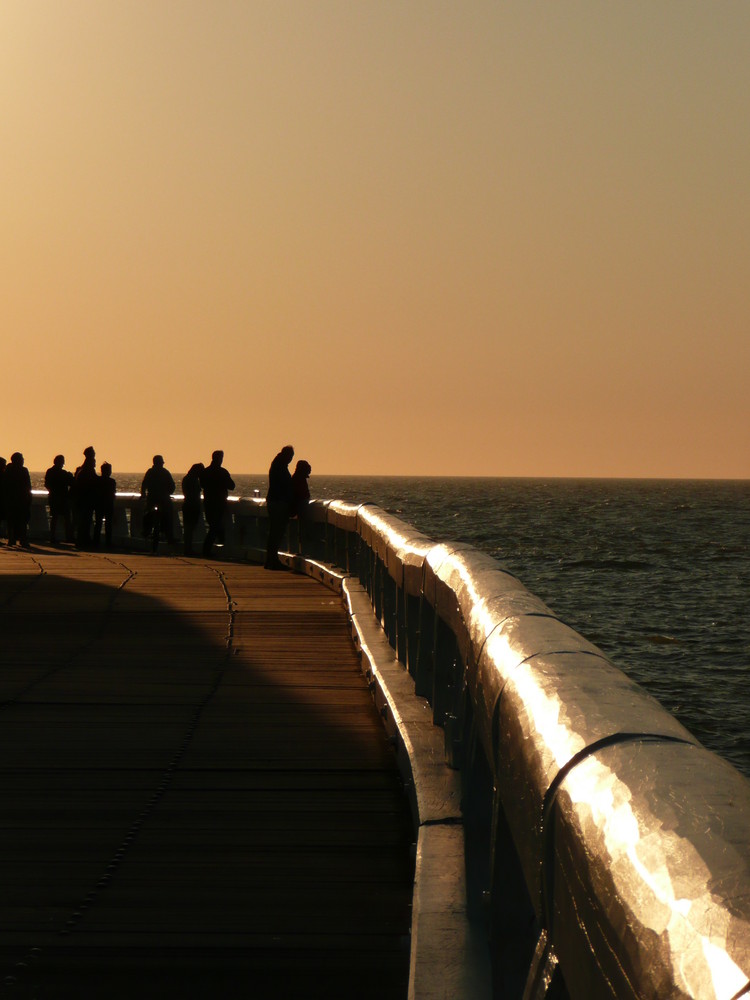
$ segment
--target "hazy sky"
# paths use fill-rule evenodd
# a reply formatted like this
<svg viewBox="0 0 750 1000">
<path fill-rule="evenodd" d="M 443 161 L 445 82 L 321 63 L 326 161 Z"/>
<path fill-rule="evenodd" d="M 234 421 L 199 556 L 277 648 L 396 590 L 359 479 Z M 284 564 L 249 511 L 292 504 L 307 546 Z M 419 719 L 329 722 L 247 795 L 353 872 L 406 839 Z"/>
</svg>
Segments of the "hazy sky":
<svg viewBox="0 0 750 1000">
<path fill-rule="evenodd" d="M 746 0 L 594 0 L 535 2 L 412 0 L 1 0 L 0 5 L 0 292 L 2 332 L 0 455 L 22 450 L 31 469 L 45 469 L 59 450 L 74 467 L 89 443 L 119 471 L 146 469 L 155 450 L 178 472 L 223 446 L 230 471 L 260 472 L 287 440 L 317 473 L 750 477 L 750 3 Z"/>
</svg>

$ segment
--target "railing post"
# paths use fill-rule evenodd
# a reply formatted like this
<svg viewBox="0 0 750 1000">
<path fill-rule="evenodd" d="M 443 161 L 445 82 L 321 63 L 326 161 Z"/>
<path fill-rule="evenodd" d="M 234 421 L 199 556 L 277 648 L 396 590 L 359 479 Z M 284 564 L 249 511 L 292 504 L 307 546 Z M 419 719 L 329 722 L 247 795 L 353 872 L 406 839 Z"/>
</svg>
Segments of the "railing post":
<svg viewBox="0 0 750 1000">
<path fill-rule="evenodd" d="M 290 519 L 287 526 L 287 551 L 294 555 L 300 552 L 300 539 L 299 524 L 297 519 Z"/>
<path fill-rule="evenodd" d="M 491 839 L 493 808 L 493 775 L 481 745 L 473 713 L 470 708 L 469 712 L 467 746 L 462 760 L 461 787 L 462 791 L 461 810 L 463 817 L 466 849 L 467 903 L 470 918 L 488 924 L 489 918 L 489 890 L 491 882 Z"/>
<path fill-rule="evenodd" d="M 339 565 L 337 547 L 337 529 L 335 525 L 331 525 L 325 522 L 323 533 L 323 560 L 334 565 Z"/>
<path fill-rule="evenodd" d="M 173 501 L 171 510 L 172 520 L 172 533 L 174 541 L 179 544 L 183 542 L 183 535 L 182 522 L 180 516 L 180 505 L 178 501 Z"/>
<path fill-rule="evenodd" d="M 434 609 L 423 595 L 419 603 L 418 651 L 416 667 L 414 675 L 415 683 L 415 693 L 422 697 L 429 697 L 433 689 L 435 616 Z"/>
<path fill-rule="evenodd" d="M 395 647 L 397 657 L 402 664 L 408 669 L 408 634 L 406 624 L 406 594 L 403 585 L 399 586 L 397 583 L 396 592 L 395 625 L 396 627 L 396 643 Z"/>
<path fill-rule="evenodd" d="M 455 686 L 456 663 L 459 658 L 456 639 L 452 631 L 438 615 L 436 614 L 434 632 L 434 667 L 431 702 L 433 711 L 433 721 L 438 725 L 443 725 L 448 711 L 453 701 Z"/>
<path fill-rule="evenodd" d="M 143 506 L 140 500 L 136 498 L 130 498 L 129 504 L 130 520 L 130 538 L 131 544 L 136 543 L 139 547 L 143 541 Z"/>
<path fill-rule="evenodd" d="M 129 537 L 129 533 L 127 517 L 127 512 L 125 504 L 116 497 L 113 512 L 113 541 L 118 545 L 127 544 Z"/>
<path fill-rule="evenodd" d="M 342 559 L 342 542 L 340 529 L 337 525 L 326 523 L 324 539 L 325 537 L 326 550 L 332 557 L 328 561 L 337 567 L 344 567 L 345 565 Z"/>
<path fill-rule="evenodd" d="M 493 790 L 490 869 L 490 890 L 489 894 L 491 955 L 493 963 L 493 979 L 496 995 L 508 1000 L 522 1000 L 539 932 L 536 916 L 529 897 L 521 866 L 496 785 Z"/>
<path fill-rule="evenodd" d="M 372 580 L 373 590 L 372 596 L 376 617 L 383 627 L 384 624 L 384 605 L 383 584 L 384 570 L 383 563 L 373 550 L 373 576 Z"/>
<path fill-rule="evenodd" d="M 47 504 L 42 499 L 42 502 L 32 502 L 29 526 L 29 535 L 33 537 L 40 537 L 49 538 L 49 520 L 47 514 Z"/>
<path fill-rule="evenodd" d="M 449 687 L 448 697 L 453 694 L 452 702 L 446 712 L 444 726 L 445 763 L 454 769 L 461 767 L 464 751 L 466 704 L 467 700 L 466 691 L 462 686 L 455 686 L 452 692 Z"/>
<path fill-rule="evenodd" d="M 420 597 L 404 593 L 404 617 L 406 644 L 406 657 L 404 662 L 411 676 L 416 679 L 420 631 Z"/>
<path fill-rule="evenodd" d="M 361 536 L 358 534 L 359 558 L 359 580 L 361 584 L 370 597 L 372 604 L 372 588 L 371 579 L 372 551 L 364 542 Z"/>
<path fill-rule="evenodd" d="M 383 627 L 391 646 L 396 650 L 398 638 L 397 608 L 398 602 L 398 586 L 388 571 L 387 567 L 383 562 L 382 568 L 383 618 Z"/>
<path fill-rule="evenodd" d="M 345 565 L 348 573 L 354 576 L 358 576 L 358 572 L 360 553 L 360 539 L 358 534 L 354 531 L 347 531 L 345 534 L 346 558 Z"/>
<path fill-rule="evenodd" d="M 344 527 L 338 525 L 333 528 L 334 532 L 336 557 L 336 564 L 350 574 L 353 572 L 350 564 L 349 555 L 349 550 L 351 542 L 357 538 L 356 533 L 348 530 Z"/>
<path fill-rule="evenodd" d="M 328 549 L 327 540 L 330 527 L 325 520 L 321 520 L 311 517 L 306 517 L 301 520 L 298 527 L 300 542 L 300 553 L 317 560 L 327 561 L 326 556 Z"/>
<path fill-rule="evenodd" d="M 568 995 L 560 972 L 558 960 L 550 941 L 547 931 L 543 930 L 540 934 L 534 954 L 523 994 L 522 1000 L 568 1000 Z"/>
</svg>

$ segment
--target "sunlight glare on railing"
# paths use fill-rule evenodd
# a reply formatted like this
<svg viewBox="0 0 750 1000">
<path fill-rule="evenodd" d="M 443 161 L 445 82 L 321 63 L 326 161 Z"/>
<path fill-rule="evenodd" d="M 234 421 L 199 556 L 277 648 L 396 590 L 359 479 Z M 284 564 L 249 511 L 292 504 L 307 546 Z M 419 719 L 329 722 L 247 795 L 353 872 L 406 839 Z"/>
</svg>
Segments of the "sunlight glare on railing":
<svg viewBox="0 0 750 1000">
<path fill-rule="evenodd" d="M 565 790 L 580 817 L 589 813 L 593 825 L 600 833 L 606 852 L 609 872 L 628 925 L 639 942 L 646 941 L 648 931 L 668 941 L 668 951 L 679 958 L 672 966 L 683 978 L 682 987 L 692 996 L 705 996 L 706 981 L 712 982 L 716 998 L 731 1000 L 747 982 L 749 977 L 728 955 L 728 938 L 732 916 L 711 889 L 711 873 L 692 843 L 662 824 L 648 832 L 650 816 L 640 817 L 630 789 L 609 766 L 594 758 L 588 758 L 565 777 Z M 683 894 L 685 889 L 696 889 L 696 895 L 692 899 Z M 708 914 L 711 926 L 704 926 Z"/>
</svg>

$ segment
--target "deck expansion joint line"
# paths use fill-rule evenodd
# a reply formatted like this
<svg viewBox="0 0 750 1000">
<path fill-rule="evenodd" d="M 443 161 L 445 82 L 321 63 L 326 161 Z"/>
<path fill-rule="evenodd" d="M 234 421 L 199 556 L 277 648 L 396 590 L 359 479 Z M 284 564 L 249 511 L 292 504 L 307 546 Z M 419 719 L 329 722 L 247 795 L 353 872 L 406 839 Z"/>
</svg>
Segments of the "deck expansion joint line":
<svg viewBox="0 0 750 1000">
<path fill-rule="evenodd" d="M 173 782 L 175 774 L 194 736 L 205 708 L 219 689 L 229 662 L 232 632 L 233 604 L 223 573 L 214 567 L 206 567 L 214 571 L 226 595 L 230 624 L 227 646 L 223 658 L 223 667 L 217 671 L 212 687 L 193 713 L 183 740 L 163 772 L 161 782 L 129 830 L 110 861 L 90 890 L 69 913 L 63 926 L 59 926 L 56 932 L 57 937 L 64 938 L 71 934 L 97 900 L 99 893 L 108 887 L 145 824 L 151 817 Z M 103 623 L 95 634 L 69 657 L 67 661 L 36 680 L 34 684 L 46 680 L 69 664 L 104 633 Z M 103 559 L 126 570 L 129 574 L 116 590 L 107 607 L 105 617 L 112 614 L 117 596 L 131 580 L 137 576 L 137 572 L 122 564 L 102 555 Z M 33 945 L 16 965 L 20 973 L 43 955 L 43 947 Z M 5 985 L 16 985 L 18 978 L 6 977 Z"/>
<path fill-rule="evenodd" d="M 46 575 L 46 571 L 43 565 L 34 556 L 34 555 L 26 550 L 22 550 L 24 555 L 36 566 L 39 571 L 37 575 L 16 591 L 8 596 L 0 605 L 0 610 L 7 608 L 21 594 L 38 584 L 41 579 Z"/>
<path fill-rule="evenodd" d="M 392 752 L 362 676 L 344 609 L 321 582 L 295 574 L 266 574 L 258 567 L 129 556 L 125 565 L 103 555 L 58 560 L 53 585 L 30 593 L 4 623 L 16 671 L 6 683 L 24 683 L 27 667 L 37 663 L 44 672 L 7 703 L 0 790 L 6 806 L 0 830 L 3 861 L 11 877 L 0 917 L 4 972 L 0 972 L 0 994 L 104 996 L 103 977 L 123 996 L 149 990 L 152 973 L 166 986 L 162 995 L 209 996 L 217 974 L 233 996 L 264 967 L 277 976 L 308 977 L 310 960 L 339 997 L 353 977 L 382 983 L 383 995 L 406 998 L 413 873 L 407 805 Z M 65 660 L 43 670 L 50 654 Z"/>
<path fill-rule="evenodd" d="M 80 646 L 70 652 L 67 658 L 37 677 L 26 686 L 18 691 L 13 697 L 0 701 L 0 712 L 4 708 L 16 704 L 30 692 L 35 687 L 47 681 L 66 668 L 80 655 L 88 650 L 100 640 L 105 631 L 108 617 L 113 613 L 117 597 L 132 580 L 137 576 L 137 572 L 132 570 L 123 563 L 114 560 L 106 556 L 97 556 L 92 553 L 79 553 L 82 555 L 97 558 L 108 562 L 125 570 L 127 575 L 115 589 L 104 611 L 99 620 L 99 627 L 91 633 L 87 639 L 83 640 Z M 40 574 L 25 587 L 15 593 L 10 599 L 11 601 L 22 592 L 35 584 L 45 576 L 51 576 L 43 565 L 31 555 L 32 561 L 39 566 Z M 8 606 L 6 601 L 3 609 Z"/>
</svg>

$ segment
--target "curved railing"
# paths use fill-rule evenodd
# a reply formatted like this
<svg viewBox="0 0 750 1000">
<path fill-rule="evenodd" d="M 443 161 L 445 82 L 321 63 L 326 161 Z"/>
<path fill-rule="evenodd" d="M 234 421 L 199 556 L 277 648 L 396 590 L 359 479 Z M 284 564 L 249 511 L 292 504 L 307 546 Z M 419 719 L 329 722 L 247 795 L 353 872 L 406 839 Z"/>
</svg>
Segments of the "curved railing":
<svg viewBox="0 0 750 1000">
<path fill-rule="evenodd" d="M 492 815 L 489 857 L 478 878 L 488 904 L 496 982 L 504 981 L 509 996 L 523 977 L 527 996 L 543 996 L 558 977 L 571 997 L 737 997 L 750 994 L 750 782 L 704 747 L 653 699 L 614 666 L 602 652 L 562 622 L 499 563 L 468 546 L 437 545 L 378 508 L 333 503 L 327 517 L 338 559 L 352 551 L 352 538 L 359 539 L 356 569 L 400 658 L 415 678 L 416 690 L 431 700 L 434 722 L 444 727 L 446 761 L 464 770 L 464 815 Z"/>
<path fill-rule="evenodd" d="M 416 694 L 429 699 L 434 723 L 444 729 L 445 762 L 461 772 L 470 913 L 488 926 L 496 995 L 512 997 L 718 998 L 732 1000 L 750 995 L 750 782 L 700 743 L 652 698 L 615 667 L 602 652 L 561 621 L 498 562 L 466 545 L 437 544 L 374 505 L 315 503 L 302 529 L 304 554 L 342 569 L 362 583 L 394 651 L 414 681 Z M 252 555 L 265 547 L 265 511 L 262 501 L 241 501 L 230 508 L 228 546 L 238 555 Z M 295 526 L 290 549 L 301 548 Z M 138 525 L 132 502 L 128 526 Z"/>
</svg>

